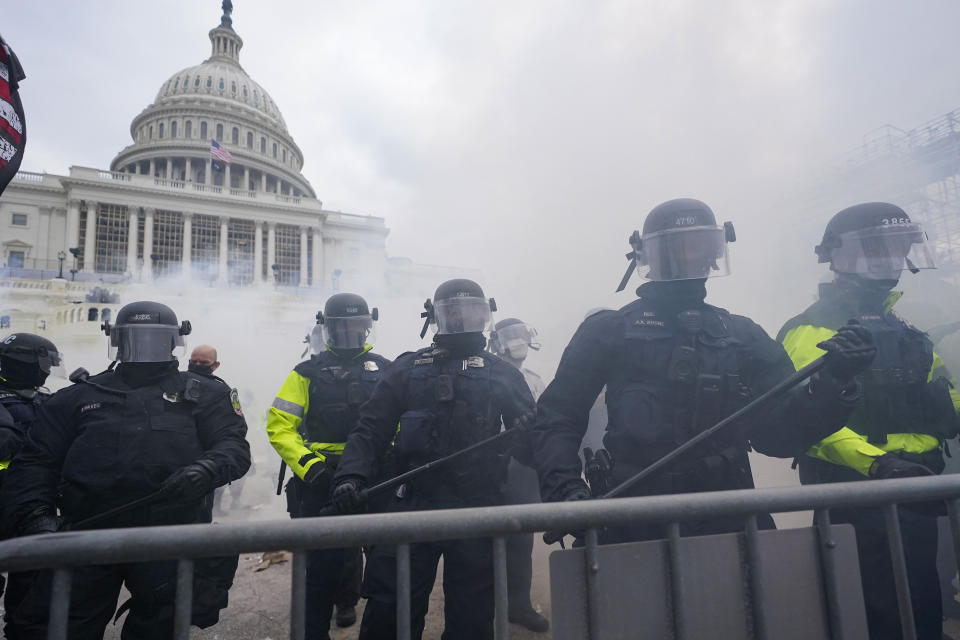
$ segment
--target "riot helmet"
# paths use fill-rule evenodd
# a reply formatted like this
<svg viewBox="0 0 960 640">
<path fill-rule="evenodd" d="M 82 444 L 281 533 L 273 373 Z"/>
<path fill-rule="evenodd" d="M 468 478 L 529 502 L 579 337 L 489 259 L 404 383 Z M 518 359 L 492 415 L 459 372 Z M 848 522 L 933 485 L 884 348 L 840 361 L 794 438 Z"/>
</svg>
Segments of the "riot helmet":
<svg viewBox="0 0 960 640">
<path fill-rule="evenodd" d="M 730 275 L 727 244 L 736 240 L 735 232 L 731 221 L 719 226 L 711 209 L 704 203 L 696 199 L 682 198 L 668 201 L 657 206 L 645 218 L 642 234 L 635 230 L 629 241 L 633 250 L 626 255 L 630 263 L 617 291 L 623 290 L 634 270 L 643 267 L 648 268 L 642 277 L 655 281 L 668 281 L 702 279 Z"/>
<path fill-rule="evenodd" d="M 537 335 L 537 330 L 516 318 L 506 318 L 496 323 L 489 342 L 490 351 L 501 357 L 508 357 L 517 361 L 522 361 L 527 357 L 528 349 L 539 350 L 541 346 L 535 339 Z"/>
<path fill-rule="evenodd" d="M 367 344 L 373 341 L 374 329 L 374 321 L 378 320 L 378 310 L 375 306 L 371 312 L 364 298 L 356 294 L 348 293 L 340 293 L 332 296 L 327 300 L 323 311 L 316 314 L 317 322 L 309 337 L 310 346 L 314 353 L 320 353 L 327 347 L 337 350 L 345 350 L 362 349 Z"/>
<path fill-rule="evenodd" d="M 441 284 L 437 289 L 432 300 L 428 298 L 424 305 L 425 310 L 421 315 L 425 320 L 421 334 L 422 338 L 430 325 L 436 325 L 436 335 L 450 335 L 468 333 L 481 333 L 489 329 L 492 311 L 496 311 L 496 302 L 491 298 L 486 300 L 482 288 L 474 281 L 467 279 L 452 279 Z"/>
<path fill-rule="evenodd" d="M 14 388 L 35 388 L 43 385 L 50 373 L 61 378 L 66 378 L 62 355 L 52 341 L 43 337 L 28 333 L 15 333 L 7 336 L 0 343 L 0 377 Z"/>
<path fill-rule="evenodd" d="M 905 267 L 915 274 L 921 269 L 932 269 L 936 267 L 926 234 L 919 223 L 913 222 L 905 211 L 896 205 L 880 202 L 871 202 L 851 206 L 835 214 L 828 223 L 821 243 L 814 248 L 820 263 L 830 263 L 830 269 L 836 273 L 856 275 L 869 280 L 896 281 Z"/>
<path fill-rule="evenodd" d="M 113 324 L 106 322 L 102 324 L 102 329 L 108 337 L 108 353 L 111 360 L 127 363 L 145 363 L 171 361 L 185 354 L 185 336 L 191 332 L 191 326 L 188 320 L 179 323 L 173 310 L 163 304 L 150 301 L 141 301 L 128 304 L 120 309 Z"/>
</svg>

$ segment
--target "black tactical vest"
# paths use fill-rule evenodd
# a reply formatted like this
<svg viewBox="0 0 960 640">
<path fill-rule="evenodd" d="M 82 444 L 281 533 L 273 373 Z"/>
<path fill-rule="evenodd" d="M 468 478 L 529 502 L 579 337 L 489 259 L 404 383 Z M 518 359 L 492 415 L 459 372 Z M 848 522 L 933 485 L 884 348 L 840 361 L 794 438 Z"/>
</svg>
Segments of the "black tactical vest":
<svg viewBox="0 0 960 640">
<path fill-rule="evenodd" d="M 945 440 L 957 434 L 957 419 L 949 392 L 949 381 L 942 377 L 927 381 L 933 362 L 933 344 L 926 334 L 906 323 L 893 313 L 882 315 L 859 315 L 858 320 L 873 336 L 877 349 L 877 355 L 869 370 L 858 376 L 864 387 L 864 401 L 851 415 L 848 426 L 875 444 L 885 444 L 890 433 L 917 433 L 933 435 Z"/>
<path fill-rule="evenodd" d="M 299 430 L 306 441 L 321 443 L 342 443 L 346 441 L 350 431 L 358 419 L 358 408 L 368 399 L 382 372 L 383 360 L 368 354 L 345 362 L 326 352 L 296 366 L 295 371 L 310 381 L 308 408 Z"/>
<path fill-rule="evenodd" d="M 401 416 L 394 449 L 399 471 L 404 471 L 458 451 L 499 433 L 501 429 L 500 415 L 503 399 L 496 394 L 496 377 L 502 375 L 509 366 L 490 354 L 482 353 L 462 359 L 446 357 L 439 349 L 427 348 L 414 354 L 407 373 L 406 410 Z M 505 449 L 489 446 L 412 483 L 412 492 L 444 498 L 456 498 L 469 504 L 492 504 L 500 500 L 500 487 L 505 477 L 508 460 Z"/>
<path fill-rule="evenodd" d="M 72 516 L 84 517 L 110 506 L 140 497 L 157 488 L 174 471 L 195 461 L 205 450 L 198 433 L 199 403 L 204 401 L 198 382 L 185 373 L 165 378 L 159 383 L 131 389 L 118 384 L 117 373 L 110 372 L 94 377 L 96 382 L 109 388 L 120 389 L 122 393 L 111 393 L 86 384 L 78 390 L 71 418 L 76 435 L 64 459 L 61 509 Z M 92 495 L 110 497 L 113 503 L 106 505 L 89 502 Z"/>
<path fill-rule="evenodd" d="M 749 401 L 751 393 L 740 376 L 743 344 L 734 331 L 729 312 L 709 305 L 701 305 L 688 312 L 667 311 L 648 300 L 641 299 L 621 309 L 624 348 L 623 355 L 608 381 L 606 397 L 609 418 L 608 433 L 604 441 L 615 457 L 642 465 L 648 464 L 738 409 Z M 735 428 L 714 439 L 701 450 L 700 455 L 709 455 L 734 447 L 746 451 L 746 438 Z"/>
</svg>

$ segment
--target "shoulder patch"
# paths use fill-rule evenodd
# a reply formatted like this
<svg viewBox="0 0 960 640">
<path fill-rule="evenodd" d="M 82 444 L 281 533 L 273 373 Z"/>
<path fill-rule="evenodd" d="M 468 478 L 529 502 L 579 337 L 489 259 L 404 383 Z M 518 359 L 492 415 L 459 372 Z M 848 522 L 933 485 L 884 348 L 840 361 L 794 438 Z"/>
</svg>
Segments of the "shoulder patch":
<svg viewBox="0 0 960 640">
<path fill-rule="evenodd" d="M 375 361 L 371 360 L 365 360 L 363 363 L 363 370 L 372 372 L 375 371 L 379 371 L 380 369 L 379 365 Z"/>
<path fill-rule="evenodd" d="M 238 390 L 236 388 L 232 388 L 230 392 L 230 397 L 231 403 L 235 413 L 239 416 L 243 416 L 242 408 L 240 402 Z"/>
<path fill-rule="evenodd" d="M 434 360 L 434 357 L 423 357 L 425 358 L 414 359 L 414 366 L 422 365 L 427 364 L 432 364 Z"/>
<path fill-rule="evenodd" d="M 479 368 L 483 368 L 485 365 L 484 360 L 482 356 L 471 356 L 465 360 L 465 365 L 468 367 Z"/>
</svg>

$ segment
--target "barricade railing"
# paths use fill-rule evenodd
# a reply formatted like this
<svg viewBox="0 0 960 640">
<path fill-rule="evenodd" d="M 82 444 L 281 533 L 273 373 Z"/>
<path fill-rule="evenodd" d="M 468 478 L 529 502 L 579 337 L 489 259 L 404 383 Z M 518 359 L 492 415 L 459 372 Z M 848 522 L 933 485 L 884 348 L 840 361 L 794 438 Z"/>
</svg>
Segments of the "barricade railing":
<svg viewBox="0 0 960 640">
<path fill-rule="evenodd" d="M 299 640 L 304 637 L 306 550 L 381 544 L 397 544 L 397 638 L 410 639 L 410 546 L 415 543 L 465 538 L 492 538 L 496 610 L 495 637 L 500 640 L 508 638 L 505 536 L 525 532 L 556 530 L 585 532 L 587 615 L 590 639 L 597 640 L 599 626 L 597 580 L 598 529 L 606 526 L 657 522 L 667 526 L 670 561 L 674 572 L 673 586 L 676 638 L 684 639 L 682 568 L 677 551 L 680 522 L 732 516 L 745 517 L 746 558 L 752 574 L 759 575 L 757 544 L 757 514 L 814 510 L 832 640 L 839 640 L 838 596 L 830 587 L 835 584 L 829 512 L 831 508 L 878 506 L 884 509 L 903 635 L 908 640 L 916 638 L 897 504 L 938 500 L 946 501 L 956 555 L 960 564 L 960 474 L 932 477 L 585 501 L 381 514 L 370 514 L 272 521 L 202 524 L 57 533 L 13 539 L 0 543 L 0 572 L 53 569 L 48 639 L 66 639 L 71 577 L 73 567 L 169 559 L 177 561 L 174 638 L 189 639 L 194 559 L 280 549 L 293 551 L 292 571 L 290 637 Z M 754 636 L 762 640 L 769 637 L 762 614 L 754 620 Z M 763 612 L 762 603 L 754 601 L 754 612 Z M 762 598 L 762 590 L 751 590 L 754 598 Z"/>
</svg>

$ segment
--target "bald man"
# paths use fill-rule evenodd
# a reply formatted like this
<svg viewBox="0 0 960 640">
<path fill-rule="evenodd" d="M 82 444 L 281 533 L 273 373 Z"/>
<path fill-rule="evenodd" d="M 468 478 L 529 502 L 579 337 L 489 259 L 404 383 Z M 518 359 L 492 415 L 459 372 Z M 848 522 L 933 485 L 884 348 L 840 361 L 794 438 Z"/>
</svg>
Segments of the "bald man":
<svg viewBox="0 0 960 640">
<path fill-rule="evenodd" d="M 221 364 L 218 360 L 218 354 L 216 349 L 210 345 L 203 344 L 194 348 L 190 356 L 188 364 L 188 370 L 195 374 L 214 379 L 226 385 L 227 383 L 213 373 Z M 231 508 L 239 507 L 241 494 L 243 490 L 244 478 L 241 478 L 228 484 L 231 497 Z M 227 511 L 221 506 L 226 487 L 218 487 L 215 492 L 212 507 L 214 515 L 224 515 Z M 237 389 L 231 388 L 231 397 L 235 410 L 240 411 L 239 397 Z M 251 470 L 254 468 L 251 459 Z"/>
<path fill-rule="evenodd" d="M 212 374 L 220 365 L 217 352 L 215 348 L 209 345 L 203 344 L 194 348 L 191 354 L 188 365 L 188 370 L 201 375 L 217 378 Z"/>
</svg>

